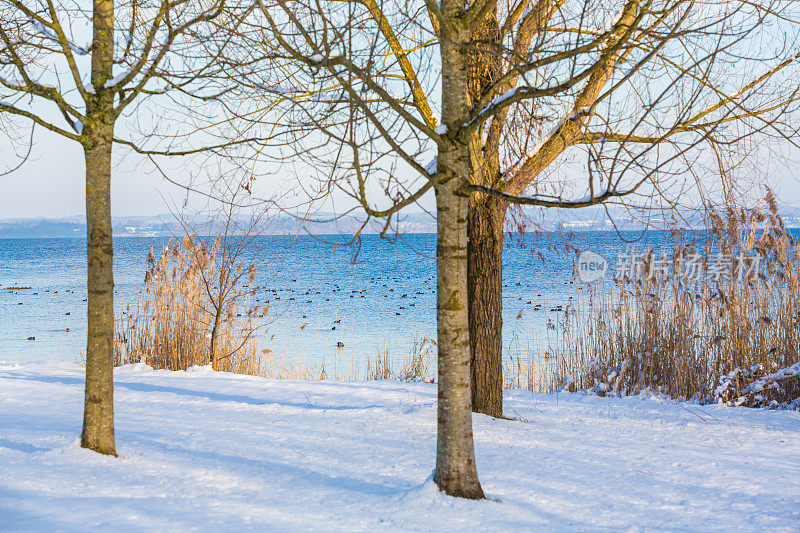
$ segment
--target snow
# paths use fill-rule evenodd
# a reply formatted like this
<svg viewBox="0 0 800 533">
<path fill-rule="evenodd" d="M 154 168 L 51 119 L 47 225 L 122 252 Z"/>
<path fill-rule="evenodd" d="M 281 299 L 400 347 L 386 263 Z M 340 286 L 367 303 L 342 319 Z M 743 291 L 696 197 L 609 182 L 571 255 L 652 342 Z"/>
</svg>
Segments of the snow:
<svg viewBox="0 0 800 533">
<path fill-rule="evenodd" d="M 13 90 L 20 89 L 24 88 L 25 87 L 21 84 L 15 81 L 13 81 L 9 79 L 2 76 L 0 76 L 0 83 L 7 86 Z"/>
<path fill-rule="evenodd" d="M 424 169 L 427 174 L 432 175 L 436 174 L 438 170 L 438 154 L 433 157 L 433 158 L 425 167 Z"/>
<path fill-rule="evenodd" d="M 769 375 L 761 379 L 767 380 L 771 380 L 782 379 L 796 376 L 800 375 L 800 363 L 796 363 L 788 367 L 783 368 L 776 372 Z"/>
<path fill-rule="evenodd" d="M 778 394 L 782 402 L 795 397 L 785 393 L 786 388 L 791 392 L 791 383 L 781 383 L 800 376 L 800 362 L 767 374 L 766 368 L 762 365 L 755 365 L 749 368 L 738 368 L 731 371 L 721 379 L 713 394 L 718 403 L 729 405 L 762 406 L 768 403 L 777 408 L 780 403 L 777 399 L 773 398 L 767 402 L 763 394 L 755 394 L 771 390 L 771 391 Z M 798 404 L 800 400 L 788 401 L 784 407 L 790 408 Z"/>
<path fill-rule="evenodd" d="M 448 129 L 446 125 L 444 124 L 440 124 L 436 126 L 435 130 L 434 130 L 436 134 L 440 135 L 444 135 L 447 133 Z"/>
<path fill-rule="evenodd" d="M 317 53 L 310 56 L 309 59 L 311 62 L 318 63 L 322 62 L 324 60 L 324 56 L 321 54 Z"/>
<path fill-rule="evenodd" d="M 81 56 L 85 56 L 89 54 L 89 50 L 92 43 L 90 43 L 82 47 L 73 43 L 68 42 L 70 49 L 75 53 Z"/>
<path fill-rule="evenodd" d="M 292 94 L 300 92 L 297 88 L 278 85 L 266 85 L 268 86 L 259 85 L 258 88 L 267 92 L 281 95 L 288 94 Z"/>
<path fill-rule="evenodd" d="M 481 133 L 481 146 L 484 147 L 488 141 L 488 136 L 492 125 L 494 120 L 494 116 L 488 118 L 483 127 Z"/>
<path fill-rule="evenodd" d="M 615 14 L 612 19 L 611 25 L 614 26 L 618 24 L 621 19 L 624 12 L 625 7 L 624 3 L 618 10 Z"/>
<path fill-rule="evenodd" d="M 28 17 L 28 20 L 31 24 L 35 32 L 41 35 L 45 38 L 60 45 L 60 41 L 58 35 L 33 17 Z M 67 46 L 75 53 L 81 56 L 89 55 L 89 44 L 83 47 L 77 45 L 67 40 Z"/>
<path fill-rule="evenodd" d="M 112 78 L 108 80 L 103 84 L 106 89 L 115 87 L 122 82 L 124 78 L 125 78 L 133 71 L 129 68 L 122 71 L 117 74 Z"/>
<path fill-rule="evenodd" d="M 131 365 L 115 370 L 117 459 L 80 449 L 78 441 L 82 418 L 83 368 L 69 363 L 2 363 L 0 375 L 0 529 L 16 531 L 137 531 L 146 530 L 325 531 L 624 530 L 798 530 L 800 521 L 800 413 L 666 403 L 640 398 L 612 399 L 580 394 L 537 395 L 524 391 L 507 391 L 505 411 L 516 420 L 497 420 L 479 414 L 474 417 L 477 466 L 488 501 L 454 500 L 438 492 L 430 479 L 435 453 L 436 385 L 421 383 L 379 382 L 352 383 L 280 381 L 218 373 L 201 367 L 189 372 L 154 371 L 143 365 Z"/>
<path fill-rule="evenodd" d="M 501 95 L 495 97 L 483 108 L 479 114 L 481 116 L 493 107 L 498 105 L 507 100 L 511 98 L 515 95 L 517 91 L 516 87 L 510 89 Z"/>
<path fill-rule="evenodd" d="M 564 205 L 577 204 L 581 204 L 589 202 L 608 193 L 610 191 L 606 190 L 601 192 L 592 194 L 588 194 L 581 197 L 577 197 L 568 199 L 563 199 L 558 196 L 558 200 L 563 202 Z"/>
<path fill-rule="evenodd" d="M 567 390 L 569 390 L 569 387 L 575 384 L 575 381 L 572 375 L 568 374 L 567 374 L 562 384 L 559 388 L 559 392 Z"/>
<path fill-rule="evenodd" d="M 581 117 L 589 115 L 591 111 L 591 107 L 583 106 L 569 115 L 566 120 L 571 121 Z M 560 127 L 560 123 L 556 128 Z"/>
<path fill-rule="evenodd" d="M 58 38 L 56 34 L 51 30 L 33 17 L 28 17 L 28 20 L 31 24 L 35 32 L 50 40 L 58 42 Z"/>
<path fill-rule="evenodd" d="M 475 118 L 463 125 L 467 128 L 470 124 L 483 119 L 487 113 L 489 113 L 494 107 L 498 106 L 507 100 L 515 96 L 518 88 L 515 87 L 508 90 L 501 95 L 493 97 L 491 101 L 483 108 L 480 111 Z"/>
<path fill-rule="evenodd" d="M 510 89 L 507 91 L 502 95 L 498 97 L 495 97 L 492 101 L 492 105 L 498 104 L 514 96 L 517 90 L 516 86 L 515 88 Z"/>
</svg>

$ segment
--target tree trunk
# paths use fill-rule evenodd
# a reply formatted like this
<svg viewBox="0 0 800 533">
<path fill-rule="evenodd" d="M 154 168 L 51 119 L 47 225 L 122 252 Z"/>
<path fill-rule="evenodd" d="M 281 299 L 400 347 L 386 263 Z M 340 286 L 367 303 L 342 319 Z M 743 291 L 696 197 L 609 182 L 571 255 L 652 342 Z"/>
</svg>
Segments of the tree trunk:
<svg viewBox="0 0 800 533">
<path fill-rule="evenodd" d="M 113 350 L 114 318 L 113 245 L 110 201 L 111 159 L 115 118 L 113 112 L 113 94 L 109 94 L 103 85 L 113 76 L 114 22 L 114 0 L 93 0 L 93 33 L 91 67 L 91 82 L 95 93 L 87 104 L 86 119 L 82 135 L 86 169 L 87 265 L 87 285 L 88 293 L 86 371 L 84 417 L 81 446 L 107 455 L 116 455 L 115 446 L 113 400 Z"/>
<path fill-rule="evenodd" d="M 215 318 L 211 333 L 210 346 L 210 363 L 213 370 L 218 369 L 215 367 L 216 353 L 216 349 L 219 325 L 220 325 L 222 309 L 221 308 L 215 312 Z"/>
<path fill-rule="evenodd" d="M 496 417 L 503 417 L 502 319 L 502 258 L 504 238 L 503 226 L 508 203 L 482 195 L 473 194 L 469 201 L 468 222 L 468 268 L 469 330 L 471 362 L 472 411 Z"/>
<path fill-rule="evenodd" d="M 467 195 L 462 191 L 469 178 L 469 150 L 464 140 L 445 134 L 445 139 L 439 144 L 436 182 L 435 186 L 437 211 L 437 291 L 438 387 L 437 454 L 434 480 L 439 489 L 452 496 L 476 499 L 484 497 L 478 478 L 474 452 L 471 404 L 469 334 L 467 296 Z M 442 121 L 449 131 L 457 131 L 468 119 L 467 96 L 467 35 L 454 24 L 455 29 L 447 28 L 442 40 Z M 447 1 L 442 4 L 446 19 L 455 21 L 459 8 L 456 2 Z"/>
<path fill-rule="evenodd" d="M 502 334 L 502 276 L 503 224 L 508 204 L 483 194 L 474 194 L 470 197 L 468 219 L 468 280 L 472 402 L 473 411 L 496 417 L 503 417 Z M 474 106 L 503 75 L 504 62 L 496 50 L 503 45 L 498 22 L 498 9 L 495 5 L 473 31 L 468 84 L 470 105 Z M 506 118 L 506 112 L 492 118 L 491 126 L 485 125 L 470 138 L 470 176 L 472 183 L 492 187 L 502 187 L 503 178 L 500 169 L 500 138 Z"/>
<path fill-rule="evenodd" d="M 435 482 L 441 490 L 453 496 L 477 499 L 484 498 L 478 478 L 474 454 L 471 402 L 469 335 L 467 299 L 467 223 L 467 198 L 458 195 L 452 182 L 437 188 L 437 303 L 438 369 L 438 432 Z"/>
<path fill-rule="evenodd" d="M 88 134 L 93 139 L 85 145 L 86 181 L 87 251 L 88 269 L 88 311 L 84 418 L 81 445 L 103 454 L 116 455 L 115 447 L 113 401 L 113 341 L 114 327 L 113 290 L 113 249 L 110 201 L 110 186 L 112 135 L 113 127 L 103 125 Z"/>
</svg>

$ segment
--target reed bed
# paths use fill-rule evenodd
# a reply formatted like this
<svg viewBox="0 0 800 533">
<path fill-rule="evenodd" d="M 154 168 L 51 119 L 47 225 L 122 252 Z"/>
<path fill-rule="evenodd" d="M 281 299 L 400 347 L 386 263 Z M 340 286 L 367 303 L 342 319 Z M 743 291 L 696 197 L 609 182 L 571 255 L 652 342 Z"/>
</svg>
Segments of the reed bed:
<svg viewBox="0 0 800 533">
<path fill-rule="evenodd" d="M 214 300 L 215 287 L 212 282 L 221 278 L 217 256 L 219 252 L 219 239 L 209 246 L 189 236 L 178 242 L 169 241 L 157 259 L 152 248 L 147 258 L 147 269 L 145 275 L 145 290 L 140 301 L 124 307 L 121 319 L 117 321 L 114 348 L 115 365 L 142 362 L 159 369 L 184 370 L 192 366 L 211 364 L 212 341 L 217 355 L 213 364 L 216 370 L 256 375 L 270 374 L 276 367 L 276 357 L 269 349 L 262 346 L 260 319 L 266 315 L 267 309 L 251 305 L 250 297 L 255 289 L 249 285 L 235 286 L 225 299 Z M 235 273 L 245 268 L 246 274 L 242 279 L 252 284 L 255 273 L 255 267 L 240 264 L 233 267 Z"/>
<path fill-rule="evenodd" d="M 436 379 L 437 347 L 436 341 L 427 337 L 415 336 L 412 340 L 412 345 L 406 355 L 401 359 L 391 357 L 389 346 L 385 344 L 382 349 L 377 349 L 374 356 L 367 355 L 361 360 L 343 361 L 339 358 L 324 360 L 320 363 L 303 370 L 302 379 L 343 381 L 392 380 L 408 382 L 422 382 L 433 383 Z"/>
<path fill-rule="evenodd" d="M 255 265 L 221 261 L 218 256 L 222 251 L 218 239 L 208 246 L 198 239 L 187 236 L 180 241 L 167 243 L 157 258 L 153 250 L 148 254 L 144 290 L 139 301 L 125 307 L 117 321 L 114 342 L 114 362 L 116 366 L 141 362 L 158 369 L 179 370 L 211 364 L 211 346 L 214 341 L 216 357 L 213 362 L 214 370 L 279 379 L 333 380 L 344 381 L 388 379 L 432 382 L 435 378 L 436 342 L 428 338 L 414 338 L 411 349 L 402 361 L 390 357 L 388 345 L 360 361 L 343 362 L 338 358 L 306 366 L 300 361 L 278 353 L 267 347 L 268 339 L 264 326 L 268 309 L 252 305 L 252 297 L 255 293 Z M 226 276 L 228 280 L 241 273 L 242 285 L 233 285 L 226 300 L 214 299 L 218 286 L 211 281 L 222 279 L 220 269 L 225 264 L 234 271 Z"/>
<path fill-rule="evenodd" d="M 595 285 L 562 312 L 554 326 L 554 340 L 548 348 L 556 363 L 538 369 L 538 383 L 548 391 L 584 389 L 603 395 L 653 394 L 703 403 L 714 402 L 756 406 L 797 405 L 800 372 L 791 371 L 800 360 L 800 288 L 798 284 L 798 262 L 800 247 L 781 221 L 774 199 L 768 193 L 766 210 L 730 211 L 721 216 L 712 212 L 711 230 L 703 246 L 699 279 L 651 276 L 653 256 L 644 259 L 644 275 L 636 279 L 618 279 L 608 285 Z M 687 257 L 695 256 L 695 248 L 679 241 L 674 248 L 672 270 L 685 266 Z M 715 257 L 731 258 L 730 271 L 711 264 Z"/>
<path fill-rule="evenodd" d="M 644 275 L 636 279 L 623 278 L 576 294 L 571 304 L 548 327 L 547 349 L 543 352 L 512 338 L 504 365 L 504 386 L 542 392 L 584 389 L 603 395 L 655 394 L 701 402 L 721 402 L 755 406 L 790 405 L 800 394 L 800 287 L 797 282 L 800 246 L 785 228 L 773 201 L 768 198 L 769 210 L 712 215 L 712 232 L 703 244 L 703 275 L 698 280 Z M 223 304 L 213 301 L 214 286 L 208 282 L 219 276 L 216 245 L 207 246 L 189 237 L 165 246 L 157 259 L 153 251 L 148 255 L 144 291 L 139 302 L 126 307 L 119 318 L 114 343 L 115 365 L 143 362 L 155 368 L 178 370 L 211 363 L 211 338 L 216 323 L 214 369 L 275 379 L 435 381 L 437 345 L 433 339 L 419 337 L 403 360 L 391 357 L 388 345 L 361 360 L 342 361 L 337 357 L 310 365 L 270 350 L 264 328 L 266 309 L 253 306 L 255 265 L 236 265 L 243 282 Z M 730 272 L 716 277 L 707 275 L 713 253 L 735 258 Z M 673 254 L 673 269 L 696 249 L 678 239 Z M 735 261 L 752 262 L 758 259 L 758 275 L 737 276 Z M 647 257 L 644 269 L 652 268 L 653 256 Z"/>
</svg>

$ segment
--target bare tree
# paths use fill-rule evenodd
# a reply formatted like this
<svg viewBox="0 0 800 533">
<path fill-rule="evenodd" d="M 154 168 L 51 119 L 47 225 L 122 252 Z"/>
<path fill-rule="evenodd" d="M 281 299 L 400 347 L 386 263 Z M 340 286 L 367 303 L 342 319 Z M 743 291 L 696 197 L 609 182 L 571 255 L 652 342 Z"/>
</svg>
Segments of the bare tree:
<svg viewBox="0 0 800 533">
<path fill-rule="evenodd" d="M 307 155 L 321 168 L 328 160 L 330 173 L 318 194 L 329 191 L 331 185 L 358 199 L 369 219 L 390 217 L 432 189 L 437 195 L 437 235 L 438 425 L 435 482 L 447 494 L 469 498 L 483 498 L 474 456 L 469 378 L 469 355 L 466 271 L 466 230 L 467 196 L 462 190 L 468 183 L 469 157 L 462 142 L 448 136 L 428 111 L 428 120 L 419 118 L 388 92 L 395 74 L 393 59 L 387 67 L 379 58 L 385 50 L 369 31 L 377 26 L 391 31 L 385 19 L 375 20 L 368 4 L 340 3 L 329 6 L 301 6 L 281 1 L 270 5 L 260 4 L 261 21 L 254 22 L 253 43 L 265 40 L 258 37 L 259 22 L 266 26 L 271 41 L 278 48 L 264 50 L 271 62 L 290 65 L 292 86 L 279 85 L 286 80 L 265 80 L 262 84 L 287 105 L 283 116 L 292 126 L 283 130 L 293 156 Z M 459 45 L 462 29 L 455 36 L 444 36 L 441 57 L 446 66 L 442 75 L 442 123 L 456 129 L 469 120 L 464 89 L 466 65 L 460 56 L 464 51 Z M 396 153 L 425 180 L 419 186 L 393 178 L 391 160 Z M 367 189 L 373 181 L 387 196 L 386 206 L 376 208 L 367 200 Z M 436 162 L 420 163 L 432 138 L 438 145 Z M 456 3 L 444 2 L 450 16 L 455 16 Z M 238 111 L 241 118 L 253 116 L 246 108 Z"/>
<path fill-rule="evenodd" d="M 502 417 L 502 253 L 506 212 L 513 203 L 545 207 L 576 208 L 625 198 L 626 204 L 643 205 L 652 200 L 676 207 L 686 190 L 685 180 L 709 161 L 720 166 L 710 170 L 730 189 L 731 161 L 753 147 L 744 143 L 756 136 L 793 140 L 790 119 L 798 93 L 796 80 L 797 10 L 790 2 L 691 1 L 681 0 L 599 2 L 592 0 L 521 0 L 507 4 L 488 1 L 482 14 L 484 21 L 473 30 L 469 94 L 473 119 L 481 125 L 470 133 L 471 189 L 469 216 L 469 269 L 473 410 Z M 575 155 L 584 154 L 585 171 L 572 165 L 574 173 L 585 176 L 582 202 L 568 197 L 570 187 L 557 175 Z M 631 186 L 619 187 L 617 178 L 636 174 Z M 535 197 L 521 197 L 532 189 Z M 706 189 L 701 179 L 694 184 Z"/>
<path fill-rule="evenodd" d="M 134 0 L 123 2 L 93 0 L 91 6 L 68 0 L 0 0 L 0 117 L 6 120 L 10 131 L 26 122 L 46 129 L 82 146 L 85 158 L 88 279 L 88 314 L 84 419 L 81 445 L 100 453 L 116 455 L 114 434 L 112 361 L 114 328 L 113 250 L 110 199 L 113 145 L 119 143 L 134 146 L 132 142 L 116 135 L 115 128 L 124 112 L 130 111 L 146 97 L 161 95 L 167 99 L 186 95 L 196 88 L 193 84 L 213 61 L 214 39 L 210 38 L 211 22 L 223 13 L 223 0 L 210 1 Z"/>
<path fill-rule="evenodd" d="M 711 161 L 725 160 L 723 153 L 760 134 L 791 138 L 790 116 L 797 98 L 795 6 L 786 0 L 514 0 L 506 2 L 483 0 L 318 2 L 306 5 L 286 0 L 262 0 L 242 32 L 246 59 L 231 67 L 245 87 L 237 114 L 243 128 L 259 128 L 284 147 L 276 157 L 304 159 L 320 173 L 320 184 L 308 192 L 313 200 L 334 193 L 349 196 L 366 214 L 364 225 L 379 218 L 388 234 L 400 210 L 419 201 L 430 190 L 436 194 L 437 242 L 437 299 L 439 415 L 435 481 L 448 495 L 482 498 L 473 454 L 471 409 L 502 415 L 501 312 L 503 223 L 509 204 L 576 209 L 618 199 L 678 198 L 691 185 L 686 173 L 707 160 L 702 147 L 711 146 Z M 278 68 L 247 74 L 265 58 Z M 251 98 L 254 91 L 266 97 L 266 104 Z"/>
<path fill-rule="evenodd" d="M 245 307 L 243 321 L 238 317 L 242 299 L 254 297 L 258 288 L 255 284 L 258 257 L 262 246 L 255 241 L 263 235 L 263 222 L 267 207 L 262 203 L 251 204 L 249 190 L 245 189 L 247 185 L 220 179 L 222 186 L 216 197 L 223 199 L 213 218 L 201 224 L 182 218 L 181 223 L 187 236 L 183 247 L 193 258 L 204 294 L 198 304 L 203 310 L 202 317 L 209 317 L 209 362 L 216 370 L 220 360 L 232 357 L 252 339 L 262 325 L 259 321 L 269 312 L 267 307 L 254 306 L 250 301 Z M 221 330 L 239 322 L 238 341 L 220 351 L 218 340 Z M 212 243 L 204 243 L 199 236 L 216 235 Z"/>
<path fill-rule="evenodd" d="M 261 336 L 267 325 L 268 306 L 258 305 L 255 297 L 259 288 L 255 282 L 263 242 L 259 242 L 264 228 L 268 207 L 260 202 L 250 202 L 248 193 L 234 180 L 219 178 L 214 182 L 215 194 L 208 204 L 199 206 L 200 213 L 189 213 L 186 206 L 177 217 L 183 231 L 181 238 L 169 240 L 158 254 L 151 248 L 147 258 L 144 295 L 132 308 L 129 304 L 118 321 L 115 348 L 115 365 L 144 362 L 156 368 L 184 370 L 191 366 L 211 364 L 215 370 L 257 374 L 260 368 L 262 354 L 271 352 L 261 345 Z"/>
</svg>

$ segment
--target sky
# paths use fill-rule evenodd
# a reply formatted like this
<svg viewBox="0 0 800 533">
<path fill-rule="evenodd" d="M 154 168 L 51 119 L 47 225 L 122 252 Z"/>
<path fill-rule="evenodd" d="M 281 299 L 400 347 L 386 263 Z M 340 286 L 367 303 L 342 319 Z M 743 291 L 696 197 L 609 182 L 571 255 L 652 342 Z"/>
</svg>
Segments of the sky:
<svg viewBox="0 0 800 533">
<path fill-rule="evenodd" d="M 60 218 L 84 214 L 84 167 L 82 150 L 78 144 L 39 128 L 30 158 L 20 169 L 8 175 L 3 171 L 15 164 L 4 133 L 0 129 L 0 219 L 17 218 Z M 112 187 L 112 215 L 119 216 L 161 214 L 170 211 L 174 205 L 182 203 L 186 191 L 169 182 L 149 164 L 120 148 L 115 151 Z M 800 153 L 796 152 L 792 162 L 781 162 L 776 158 L 761 159 L 761 166 L 748 183 L 748 188 L 743 192 L 759 191 L 758 184 L 769 184 L 775 189 L 781 203 L 796 206 L 800 203 Z M 255 186 L 256 193 L 270 198 L 277 189 L 291 180 L 285 175 L 259 178 Z M 184 183 L 188 182 L 189 176 L 182 163 L 174 162 L 166 170 L 172 180 Z M 422 204 L 429 210 L 432 206 L 432 194 Z M 580 181 L 582 175 L 576 175 L 574 181 Z M 81 56 L 80 60 L 86 62 L 89 58 Z M 570 174 L 566 181 L 574 180 Z"/>
<path fill-rule="evenodd" d="M 0 219 L 39 218 L 58 218 L 84 215 L 84 165 L 82 149 L 78 144 L 39 129 L 31 155 L 26 163 L 12 174 L 0 175 Z M 119 147 L 115 152 L 112 185 L 112 212 L 113 216 L 153 215 L 166 213 L 182 203 L 187 191 L 170 183 L 148 163 Z M 784 162 L 773 156 L 764 167 L 761 177 L 756 177 L 752 185 L 769 184 L 776 190 L 779 201 L 785 205 L 800 207 L 800 165 L 793 160 Z M 184 166 L 177 161 L 172 167 L 162 166 L 172 180 L 185 183 L 189 178 Z M 255 187 L 257 192 L 267 197 L 275 186 L 276 177 L 262 177 Z M 9 149 L 0 146 L 1 167 L 4 171 L 12 164 Z M 426 199 L 426 207 L 431 208 L 431 199 Z"/>
<path fill-rule="evenodd" d="M 84 157 L 81 145 L 39 128 L 30 157 L 20 168 L 9 174 L 2 175 L 16 160 L 7 146 L 0 146 L 0 219 L 49 218 L 60 218 L 85 215 Z M 112 161 L 112 216 L 151 215 L 164 214 L 182 206 L 187 194 L 186 190 L 170 182 L 144 158 L 120 146 L 116 146 Z M 175 158 L 160 162 L 160 168 L 175 182 L 187 184 L 192 178 L 183 159 Z M 255 196 L 269 198 L 290 180 L 267 175 L 259 178 L 253 189 Z"/>
<path fill-rule="evenodd" d="M 36 142 L 30 158 L 21 168 L 9 175 L 0 176 L 0 218 L 58 218 L 84 214 L 84 164 L 82 147 L 78 144 L 49 133 L 43 133 Z M 112 188 L 112 207 L 114 216 L 135 214 L 150 215 L 166 212 L 166 204 L 161 194 L 173 195 L 178 192 L 176 187 L 170 185 L 160 176 L 143 171 L 129 164 L 125 164 L 114 170 Z"/>
</svg>

